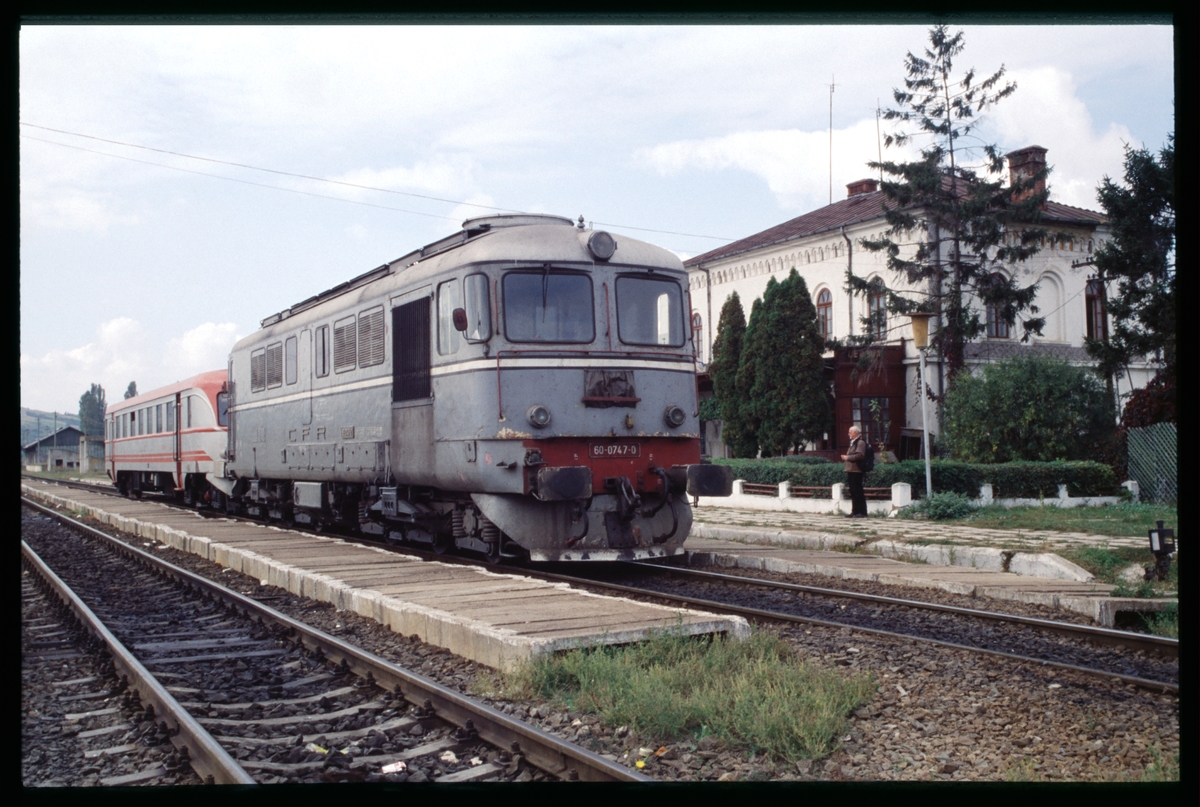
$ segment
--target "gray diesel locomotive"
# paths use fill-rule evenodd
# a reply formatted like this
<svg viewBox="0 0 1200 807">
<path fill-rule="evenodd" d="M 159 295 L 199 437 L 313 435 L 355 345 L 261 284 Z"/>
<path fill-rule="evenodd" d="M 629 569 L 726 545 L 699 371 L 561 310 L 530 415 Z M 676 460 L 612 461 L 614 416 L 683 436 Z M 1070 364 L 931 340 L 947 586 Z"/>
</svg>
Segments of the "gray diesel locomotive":
<svg viewBox="0 0 1200 807">
<path fill-rule="evenodd" d="M 701 463 L 694 360 L 686 279 L 680 260 L 666 250 L 552 216 L 516 215 L 468 219 L 461 231 L 265 319 L 261 330 L 235 344 L 230 359 L 228 451 L 223 473 L 209 478 L 227 501 L 261 517 L 321 526 L 342 523 L 388 538 L 477 551 L 491 559 L 596 560 L 659 557 L 678 553 L 693 523 L 687 495 L 729 496 L 733 479 L 728 468 Z"/>
</svg>

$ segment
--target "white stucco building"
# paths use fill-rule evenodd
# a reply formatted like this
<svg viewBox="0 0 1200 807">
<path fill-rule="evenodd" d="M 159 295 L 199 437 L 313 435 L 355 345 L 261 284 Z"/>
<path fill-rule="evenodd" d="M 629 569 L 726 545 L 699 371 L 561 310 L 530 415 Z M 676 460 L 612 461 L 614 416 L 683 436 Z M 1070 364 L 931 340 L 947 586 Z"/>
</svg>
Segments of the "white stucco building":
<svg viewBox="0 0 1200 807">
<path fill-rule="evenodd" d="M 772 276 L 781 282 L 794 267 L 804 277 L 827 339 L 861 334 L 871 301 L 846 292 L 846 272 L 868 280 L 877 280 L 898 293 L 912 288 L 886 267 L 886 254 L 864 250 L 860 241 L 881 236 L 887 228 L 882 209 L 884 199 L 875 179 L 850 182 L 845 199 L 685 261 L 690 278 L 693 319 L 701 361 L 708 362 L 722 305 L 736 290 L 747 315 Z M 1052 235 L 1032 259 L 1016 267 L 1016 280 L 1024 286 L 1036 281 L 1038 288 L 1035 304 L 1046 321 L 1042 335 L 1022 344 L 1020 324 L 1010 329 L 993 317 L 986 337 L 967 345 L 965 359 L 968 369 L 1027 350 L 1052 354 L 1084 366 L 1092 363 L 1084 348 L 1085 335 L 1098 336 L 1109 327 L 1103 284 L 1094 281 L 1095 269 L 1090 260 L 1095 251 L 1110 235 L 1104 214 L 1051 201 L 1043 206 L 1042 228 Z M 852 378 L 850 351 L 826 353 L 827 376 L 833 386 L 835 421 L 831 435 L 817 448 L 837 453 L 846 443 L 845 431 L 854 422 L 877 439 L 882 438 L 902 458 L 918 456 L 922 421 L 917 381 L 919 354 L 913 346 L 910 321 L 891 318 L 879 338 L 886 347 L 883 372 L 872 379 Z M 1022 176 L 1045 165 L 1046 148 L 1031 146 L 1008 154 L 1010 175 Z M 1152 379 L 1154 369 L 1142 361 L 1115 382 L 1119 400 Z M 944 389 L 945 369 L 932 351 L 928 357 L 927 382 L 936 393 Z M 873 434 L 868 407 L 876 398 L 891 424 L 887 434 Z M 930 402 L 930 432 L 936 435 L 936 411 Z M 710 454 L 720 455 L 722 446 L 709 445 Z"/>
</svg>

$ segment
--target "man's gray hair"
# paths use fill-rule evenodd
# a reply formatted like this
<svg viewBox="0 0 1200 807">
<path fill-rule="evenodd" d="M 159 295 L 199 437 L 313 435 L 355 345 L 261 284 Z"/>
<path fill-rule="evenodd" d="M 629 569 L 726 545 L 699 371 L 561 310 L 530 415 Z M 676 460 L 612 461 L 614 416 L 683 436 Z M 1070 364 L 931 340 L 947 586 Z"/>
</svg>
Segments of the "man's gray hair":
<svg viewBox="0 0 1200 807">
<path fill-rule="evenodd" d="M 849 431 L 860 436 L 862 432 L 861 428 L 856 425 L 851 425 Z"/>
</svg>

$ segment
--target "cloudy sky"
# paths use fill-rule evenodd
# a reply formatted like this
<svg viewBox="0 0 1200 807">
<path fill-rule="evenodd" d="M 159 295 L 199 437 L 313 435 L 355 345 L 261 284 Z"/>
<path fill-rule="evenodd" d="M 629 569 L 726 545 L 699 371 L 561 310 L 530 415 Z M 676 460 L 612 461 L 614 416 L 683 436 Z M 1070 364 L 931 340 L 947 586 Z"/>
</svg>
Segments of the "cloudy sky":
<svg viewBox="0 0 1200 807">
<path fill-rule="evenodd" d="M 142 391 L 225 365 L 229 347 L 272 313 L 457 230 L 464 219 L 499 211 L 552 212 L 660 245 L 688 258 L 830 202 L 830 87 L 832 83 L 832 199 L 844 198 L 846 182 L 873 175 L 866 163 L 878 157 L 876 111 L 902 83 L 904 55 L 928 44 L 925 26 L 736 26 L 106 27 L 34 25 L 20 30 L 21 405 L 73 413 L 89 383 L 101 383 L 113 401 L 135 380 Z M 980 134 L 1006 151 L 1034 144 L 1048 148 L 1053 199 L 1096 210 L 1095 187 L 1104 175 L 1121 177 L 1124 143 L 1158 149 L 1174 129 L 1173 32 L 1167 25 L 968 26 L 959 66 L 987 74 L 1003 65 L 1019 89 L 991 111 Z"/>
</svg>

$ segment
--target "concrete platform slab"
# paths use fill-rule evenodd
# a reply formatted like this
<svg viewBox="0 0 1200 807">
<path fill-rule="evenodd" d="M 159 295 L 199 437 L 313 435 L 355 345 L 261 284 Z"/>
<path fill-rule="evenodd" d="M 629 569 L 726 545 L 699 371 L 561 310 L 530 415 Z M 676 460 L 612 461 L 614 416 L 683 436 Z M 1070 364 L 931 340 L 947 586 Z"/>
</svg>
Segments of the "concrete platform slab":
<svg viewBox="0 0 1200 807">
<path fill-rule="evenodd" d="M 537 655 L 590 644 L 613 644 L 639 641 L 658 630 L 680 630 L 689 634 L 725 632 L 741 638 L 750 634 L 746 620 L 604 596 L 513 574 L 421 560 L 324 536 L 222 519 L 193 516 L 155 503 L 127 500 L 35 482 L 22 482 L 22 494 L 91 516 L 119 530 L 186 551 L 287 589 L 291 593 L 324 601 L 375 620 L 404 635 L 412 635 L 483 664 L 501 669 Z"/>
</svg>

